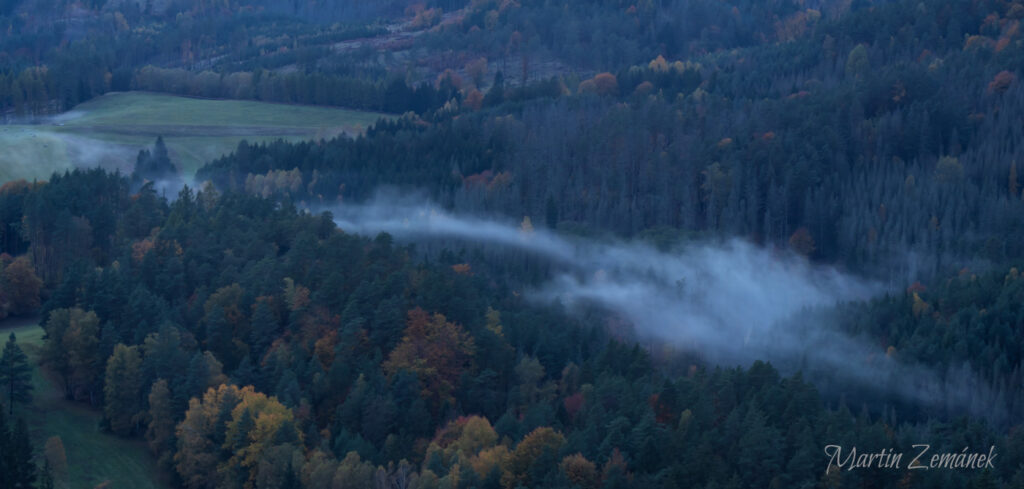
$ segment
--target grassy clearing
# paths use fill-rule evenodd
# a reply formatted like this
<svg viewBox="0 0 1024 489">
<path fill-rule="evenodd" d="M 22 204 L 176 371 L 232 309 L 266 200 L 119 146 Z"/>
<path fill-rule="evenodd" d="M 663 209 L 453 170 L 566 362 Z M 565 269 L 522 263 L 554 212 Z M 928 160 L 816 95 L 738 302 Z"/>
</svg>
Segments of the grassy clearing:
<svg viewBox="0 0 1024 489">
<path fill-rule="evenodd" d="M 53 172 L 67 168 L 66 155 L 67 150 L 63 140 L 60 136 L 49 131 L 40 131 L 31 126 L 6 126 L 0 126 L 0 181 L 4 182 L 19 179 L 31 180 L 35 178 L 44 178 Z"/>
<path fill-rule="evenodd" d="M 279 139 L 294 141 L 334 137 L 340 133 L 358 134 L 385 114 L 330 108 L 232 100 L 208 100 L 139 92 L 109 93 L 85 103 L 45 124 L 0 126 L 0 183 L 16 179 L 47 179 L 52 172 L 79 167 L 100 166 L 129 173 L 139 149 L 151 146 L 157 136 L 164 136 L 173 162 L 189 177 L 205 163 L 234 150 L 240 141 L 267 142 Z"/>
<path fill-rule="evenodd" d="M 5 342 L 10 330 L 15 332 L 19 343 L 29 356 L 35 367 L 33 372 L 34 400 L 31 406 L 15 408 L 15 416 L 24 416 L 31 430 L 34 446 L 41 456 L 46 439 L 52 436 L 60 436 L 65 448 L 68 464 L 68 474 L 58 481 L 58 487 L 70 489 L 91 489 L 107 481 L 110 488 L 166 489 L 170 487 L 158 480 L 155 462 L 142 441 L 122 439 L 98 430 L 98 426 L 101 416 L 99 412 L 81 404 L 68 401 L 64 399 L 59 385 L 38 367 L 39 354 L 42 343 L 43 330 L 34 322 L 18 322 L 6 321 L 0 324 L 0 330 Z"/>
<path fill-rule="evenodd" d="M 84 103 L 62 117 L 66 127 L 128 124 L 135 126 L 168 125 L 290 127 L 299 128 L 368 126 L 382 116 L 377 113 L 322 107 L 267 103 L 253 101 L 200 99 L 141 92 L 126 92 L 109 94 Z"/>
</svg>

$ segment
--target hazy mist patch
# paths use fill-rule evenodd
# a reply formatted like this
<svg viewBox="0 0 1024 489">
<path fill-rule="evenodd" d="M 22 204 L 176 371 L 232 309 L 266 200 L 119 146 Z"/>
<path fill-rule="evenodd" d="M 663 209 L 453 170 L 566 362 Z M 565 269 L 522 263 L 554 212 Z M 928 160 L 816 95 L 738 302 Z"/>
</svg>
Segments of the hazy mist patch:
<svg viewBox="0 0 1024 489">
<path fill-rule="evenodd" d="M 975 413 L 990 410 L 982 399 L 991 399 L 991 391 L 968 370 L 959 369 L 942 375 L 925 366 L 903 363 L 886 355 L 885 348 L 867 338 L 856 338 L 840 330 L 832 309 L 838 303 L 868 300 L 885 292 L 885 288 L 876 282 L 840 272 L 832 267 L 814 264 L 786 250 L 771 250 L 740 240 L 691 243 L 671 252 L 662 252 L 644 244 L 618 241 L 587 241 L 565 237 L 512 222 L 451 214 L 429 204 L 416 204 L 415 196 L 391 201 L 331 208 L 342 231 L 368 235 L 385 232 L 406 240 L 433 238 L 449 239 L 514 248 L 545 257 L 553 263 L 553 276 L 547 283 L 526 293 L 528 298 L 541 302 L 558 301 L 574 312 L 597 306 L 630 322 L 638 339 L 665 343 L 718 365 L 747 365 L 756 360 L 768 360 L 789 374 L 800 370 L 842 392 L 847 386 L 870 390 L 937 407 Z"/>
</svg>

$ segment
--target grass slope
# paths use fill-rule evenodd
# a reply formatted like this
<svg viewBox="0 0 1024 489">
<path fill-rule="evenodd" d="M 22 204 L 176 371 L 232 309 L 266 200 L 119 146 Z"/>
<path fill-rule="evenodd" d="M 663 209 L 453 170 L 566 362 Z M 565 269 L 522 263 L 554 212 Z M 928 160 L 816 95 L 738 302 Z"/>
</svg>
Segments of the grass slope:
<svg viewBox="0 0 1024 489">
<path fill-rule="evenodd" d="M 333 137 L 341 133 L 355 134 L 361 132 L 385 114 L 332 108 L 268 103 L 250 101 L 198 99 L 142 92 L 110 93 L 77 106 L 74 110 L 54 117 L 44 125 L 0 125 L 0 183 L 16 179 L 47 179 L 52 172 L 71 168 L 98 166 L 130 172 L 139 149 L 151 146 L 157 136 L 163 136 L 171 154 L 172 160 L 188 177 L 208 161 L 234 150 L 239 141 L 264 142 L 278 139 L 303 140 Z"/>
<path fill-rule="evenodd" d="M 23 416 L 29 425 L 40 466 L 45 440 L 52 436 L 60 436 L 65 448 L 68 464 L 68 473 L 57 480 L 57 487 L 71 489 L 91 489 L 106 482 L 108 488 L 169 489 L 168 485 L 159 480 L 155 463 L 148 450 L 141 441 L 123 439 L 98 430 L 101 413 L 85 405 L 64 400 L 60 386 L 38 367 L 43 331 L 35 322 L 13 322 L 9 320 L 0 324 L 0 334 L 5 342 L 10 332 L 14 330 L 18 341 L 33 363 L 34 400 L 31 406 L 15 408 L 15 417 Z"/>
</svg>

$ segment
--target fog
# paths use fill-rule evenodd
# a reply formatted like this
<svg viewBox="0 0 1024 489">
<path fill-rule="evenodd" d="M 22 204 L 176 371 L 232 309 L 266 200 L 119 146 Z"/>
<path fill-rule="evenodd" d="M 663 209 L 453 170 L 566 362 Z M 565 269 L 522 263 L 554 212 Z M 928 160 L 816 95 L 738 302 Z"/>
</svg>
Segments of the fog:
<svg viewBox="0 0 1024 489">
<path fill-rule="evenodd" d="M 124 174 L 131 174 L 138 149 L 127 145 L 111 143 L 84 136 L 69 134 L 55 134 L 64 142 L 68 160 L 75 168 L 93 168 L 97 167 L 112 171 L 118 171 Z"/>
<path fill-rule="evenodd" d="M 544 230 L 526 230 L 519 223 L 450 214 L 430 204 L 398 203 L 333 207 L 336 222 L 343 231 L 368 235 L 386 232 L 401 240 L 443 238 L 518 249 L 551 260 L 555 272 L 547 283 L 525 293 L 534 302 L 561 302 L 571 312 L 599 306 L 632 324 L 636 338 L 645 344 L 660 344 L 698 357 L 713 365 L 748 366 L 755 360 L 770 361 L 786 374 L 800 370 L 841 394 L 848 388 L 876 391 L 882 395 L 956 411 L 984 412 L 992 394 L 966 370 L 941 375 L 923 366 L 904 364 L 886 355 L 885 346 L 839 331 L 832 306 L 842 302 L 866 300 L 884 293 L 886 289 L 873 281 L 845 274 L 831 267 L 815 265 L 787 251 L 766 249 L 741 240 L 692 243 L 668 254 L 639 243 L 585 240 L 559 236 Z"/>
</svg>

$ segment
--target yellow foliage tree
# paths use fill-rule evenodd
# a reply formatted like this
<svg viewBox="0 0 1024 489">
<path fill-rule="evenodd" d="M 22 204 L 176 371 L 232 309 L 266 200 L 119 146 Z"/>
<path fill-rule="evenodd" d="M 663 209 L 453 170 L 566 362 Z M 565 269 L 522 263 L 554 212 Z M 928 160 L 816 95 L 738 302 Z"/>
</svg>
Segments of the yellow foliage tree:
<svg viewBox="0 0 1024 489">
<path fill-rule="evenodd" d="M 530 487 L 533 482 L 530 477 L 530 469 L 534 462 L 546 452 L 556 453 L 565 442 L 565 437 L 550 427 L 540 427 L 525 436 L 512 453 L 506 465 L 507 469 L 502 478 L 502 485 L 507 488 L 514 488 L 518 486 Z"/>
<path fill-rule="evenodd" d="M 224 464 L 219 467 L 218 471 L 225 474 L 236 473 L 237 469 L 249 472 L 249 478 L 245 487 L 250 487 L 258 475 L 259 465 L 265 455 L 273 445 L 290 442 L 297 444 L 302 438 L 296 427 L 292 411 L 278 401 L 276 397 L 269 397 L 262 393 L 254 391 L 253 386 L 247 386 L 240 391 L 241 399 L 231 412 L 231 419 L 227 425 L 227 436 L 223 448 L 233 450 L 233 456 Z"/>
<path fill-rule="evenodd" d="M 600 478 L 595 464 L 587 459 L 580 453 L 564 457 L 560 464 L 560 469 L 573 484 L 584 489 L 593 489 L 598 487 L 600 483 Z"/>
</svg>

